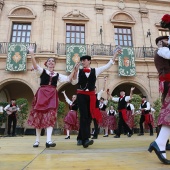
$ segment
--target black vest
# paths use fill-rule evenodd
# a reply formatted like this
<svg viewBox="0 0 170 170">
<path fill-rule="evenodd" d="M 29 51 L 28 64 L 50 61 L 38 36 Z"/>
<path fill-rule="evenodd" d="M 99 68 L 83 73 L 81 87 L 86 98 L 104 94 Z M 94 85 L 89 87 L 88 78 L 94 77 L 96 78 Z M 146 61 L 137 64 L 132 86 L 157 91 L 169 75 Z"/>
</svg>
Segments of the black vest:
<svg viewBox="0 0 170 170">
<path fill-rule="evenodd" d="M 118 106 L 118 110 L 126 109 L 127 105 L 127 101 L 126 103 L 125 98 L 127 96 L 124 96 L 120 101 L 120 97 L 119 99 Z"/>
<path fill-rule="evenodd" d="M 127 110 L 131 110 L 130 103 L 126 108 Z"/>
<path fill-rule="evenodd" d="M 99 108 L 99 100 L 97 98 L 98 93 L 97 95 L 96 93 L 96 108 Z"/>
<path fill-rule="evenodd" d="M 78 111 L 76 110 L 78 110 L 78 106 L 77 101 L 74 101 L 72 105 L 69 105 L 69 109 L 72 110 Z"/>
<path fill-rule="evenodd" d="M 43 69 L 43 72 L 40 77 L 40 85 L 49 85 L 50 79 L 50 75 L 47 74 L 45 69 Z M 56 87 L 57 85 L 57 83 L 59 75 L 57 72 L 57 75 L 53 77 L 52 76 L 52 80 L 51 85 Z"/>
<path fill-rule="evenodd" d="M 84 72 L 83 73 L 83 69 L 80 69 L 79 72 L 78 86 L 77 89 L 85 90 L 88 89 L 90 91 L 94 91 L 95 87 L 96 79 L 96 75 L 95 70 L 96 69 L 92 68 L 90 74 L 88 78 L 86 76 Z"/>
<path fill-rule="evenodd" d="M 102 108 L 99 107 L 100 110 L 105 111 L 107 106 L 106 106 L 104 103 Z"/>
<path fill-rule="evenodd" d="M 109 109 L 109 116 L 114 116 L 115 114 L 115 110 L 112 114 Z"/>
<path fill-rule="evenodd" d="M 142 105 L 141 103 L 141 108 L 146 108 L 147 106 L 147 102 L 146 102 Z M 143 110 L 142 112 L 143 114 L 147 114 L 151 111 L 149 110 Z"/>
</svg>

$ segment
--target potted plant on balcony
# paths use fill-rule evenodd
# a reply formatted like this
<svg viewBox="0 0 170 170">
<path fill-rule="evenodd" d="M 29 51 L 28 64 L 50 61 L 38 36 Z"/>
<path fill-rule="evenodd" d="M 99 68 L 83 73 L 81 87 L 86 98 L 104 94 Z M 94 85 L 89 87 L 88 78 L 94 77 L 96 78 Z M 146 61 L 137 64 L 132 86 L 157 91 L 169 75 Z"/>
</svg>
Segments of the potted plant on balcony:
<svg viewBox="0 0 170 170">
<path fill-rule="evenodd" d="M 23 98 L 20 98 L 16 100 L 16 104 L 18 105 L 20 109 L 17 113 L 17 126 L 16 133 L 22 135 L 24 134 L 24 124 L 27 118 L 28 114 L 28 103 L 27 99 Z"/>
<path fill-rule="evenodd" d="M 0 135 L 4 135 L 5 131 L 5 126 L 3 129 L 2 126 L 4 122 L 5 124 L 7 120 L 7 116 L 6 111 L 2 110 L 4 111 L 1 113 L 0 114 Z M 6 102 L 0 102 L 0 106 L 4 108 L 5 107 L 9 104 Z"/>
</svg>

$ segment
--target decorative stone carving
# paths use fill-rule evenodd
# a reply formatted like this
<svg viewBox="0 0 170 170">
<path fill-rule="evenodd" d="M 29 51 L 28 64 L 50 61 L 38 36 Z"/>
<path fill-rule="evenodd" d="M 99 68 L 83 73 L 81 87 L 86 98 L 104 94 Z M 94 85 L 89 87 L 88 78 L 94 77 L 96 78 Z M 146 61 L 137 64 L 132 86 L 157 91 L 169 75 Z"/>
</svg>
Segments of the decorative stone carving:
<svg viewBox="0 0 170 170">
<path fill-rule="evenodd" d="M 21 7 L 17 7 L 11 10 L 8 16 L 10 18 L 35 18 L 36 16 L 36 14 L 30 9 L 24 6 L 19 6 Z"/>
<path fill-rule="evenodd" d="M 77 20 L 84 21 L 88 21 L 89 19 L 85 14 L 81 13 L 78 9 L 74 9 L 74 10 L 68 13 L 61 18 L 64 20 Z"/>
<path fill-rule="evenodd" d="M 96 13 L 98 13 L 103 14 L 104 6 L 101 4 L 97 4 L 96 6 L 95 4 Z"/>
<path fill-rule="evenodd" d="M 11 14 L 11 15 L 20 16 L 28 16 L 33 15 L 31 11 L 29 9 L 25 8 L 18 8 L 20 9 L 15 9 Z"/>
<path fill-rule="evenodd" d="M 129 15 L 125 13 L 118 13 L 113 15 L 112 14 L 111 21 L 111 22 L 116 23 L 120 23 L 131 24 L 135 24 L 135 19 Z"/>
<path fill-rule="evenodd" d="M 44 11 L 49 10 L 55 11 L 57 7 L 57 2 L 54 0 L 44 0 L 43 5 Z"/>
<path fill-rule="evenodd" d="M 122 10 L 126 7 L 125 6 L 124 0 L 119 0 L 118 4 L 118 8 Z"/>
<path fill-rule="evenodd" d="M 147 1 L 142 1 L 144 0 L 140 1 L 139 0 L 140 7 L 139 11 L 141 14 L 142 19 L 143 18 L 147 18 L 148 16 L 148 12 L 149 12 L 146 6 Z"/>
<path fill-rule="evenodd" d="M 4 0 L 0 0 L 0 11 L 2 11 L 4 4 Z"/>
</svg>

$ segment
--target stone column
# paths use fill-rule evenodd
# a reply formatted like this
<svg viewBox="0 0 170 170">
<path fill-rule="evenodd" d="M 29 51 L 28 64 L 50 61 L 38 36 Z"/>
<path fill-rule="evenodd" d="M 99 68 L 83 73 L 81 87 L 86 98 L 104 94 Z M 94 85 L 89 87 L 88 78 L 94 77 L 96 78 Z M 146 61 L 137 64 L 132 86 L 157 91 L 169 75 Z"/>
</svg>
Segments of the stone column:
<svg viewBox="0 0 170 170">
<path fill-rule="evenodd" d="M 100 31 L 101 27 L 103 31 L 104 30 L 103 17 L 103 13 L 104 7 L 102 3 L 102 0 L 96 0 L 96 6 L 95 4 L 96 14 L 96 24 L 97 36 L 96 34 L 97 43 L 100 44 L 101 42 L 101 37 Z M 102 32 L 102 41 L 104 44 L 104 32 Z"/>
<path fill-rule="evenodd" d="M 141 15 L 142 26 L 143 32 L 143 38 L 144 36 L 143 42 L 144 40 L 143 44 L 144 46 L 149 47 L 151 46 L 150 39 L 150 37 L 147 37 L 148 28 L 149 30 L 150 28 L 150 22 L 148 16 L 149 11 L 148 10 L 146 7 L 146 5 L 147 1 L 142 1 L 140 0 L 139 3 L 140 3 L 140 7 L 139 12 Z"/>
<path fill-rule="evenodd" d="M 4 0 L 0 0 L 0 15 L 1 13 L 1 12 L 3 8 L 4 4 Z"/>
<path fill-rule="evenodd" d="M 42 39 L 41 48 L 41 52 L 53 53 L 54 51 L 54 30 L 55 26 L 54 28 L 55 22 L 55 13 L 57 5 L 57 2 L 54 0 L 44 0 L 43 5 L 44 10 L 43 13 L 43 24 Z"/>
</svg>

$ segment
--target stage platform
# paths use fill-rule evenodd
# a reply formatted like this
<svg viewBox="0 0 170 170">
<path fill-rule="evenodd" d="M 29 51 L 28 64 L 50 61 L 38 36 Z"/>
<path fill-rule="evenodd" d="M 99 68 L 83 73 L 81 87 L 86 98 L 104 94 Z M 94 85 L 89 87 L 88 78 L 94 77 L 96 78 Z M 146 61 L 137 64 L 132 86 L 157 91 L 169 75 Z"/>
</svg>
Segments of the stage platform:
<svg viewBox="0 0 170 170">
<path fill-rule="evenodd" d="M 113 138 L 113 134 L 108 137 L 104 137 L 100 134 L 99 138 L 94 140 L 94 144 L 86 148 L 76 145 L 76 135 L 72 135 L 70 139 L 66 140 L 64 135 L 58 136 L 52 136 L 52 138 L 56 144 L 56 148 L 45 148 L 46 136 L 41 136 L 40 146 L 37 148 L 33 148 L 32 146 L 35 140 L 35 136 L 0 137 L 0 170 L 170 170 L 170 165 L 165 165 L 160 162 L 154 152 L 150 153 L 147 150 L 150 143 L 154 140 L 156 136 L 149 136 L 149 134 L 145 134 L 144 136 L 137 136 L 136 134 L 129 138 L 129 137 L 122 135 L 121 138 Z M 170 160 L 170 151 L 167 151 L 167 155 Z"/>
</svg>

